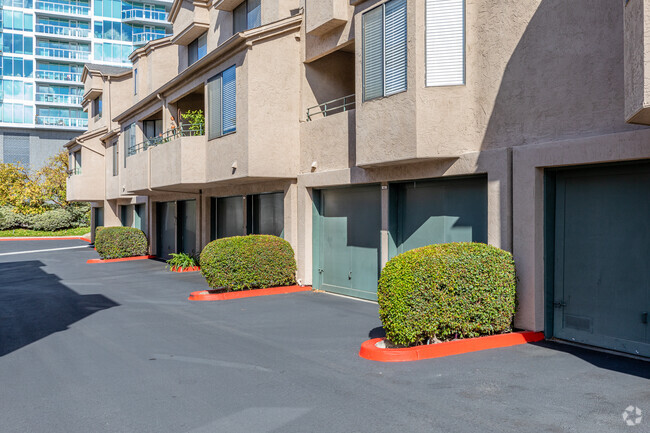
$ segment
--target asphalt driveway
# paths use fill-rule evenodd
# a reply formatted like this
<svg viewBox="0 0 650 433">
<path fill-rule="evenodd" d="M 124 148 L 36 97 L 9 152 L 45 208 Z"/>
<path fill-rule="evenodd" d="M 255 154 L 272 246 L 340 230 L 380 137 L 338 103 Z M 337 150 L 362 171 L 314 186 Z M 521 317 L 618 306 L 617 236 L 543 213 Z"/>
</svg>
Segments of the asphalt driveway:
<svg viewBox="0 0 650 433">
<path fill-rule="evenodd" d="M 200 274 L 174 274 L 165 270 L 165 264 L 151 260 L 108 264 L 85 264 L 97 254 L 82 241 L 47 241 L 0 242 L 0 432 L 127 432 L 258 433 L 279 432 L 650 432 L 650 363 L 546 342 L 413 363 L 385 364 L 358 358 L 359 344 L 380 332 L 376 304 L 312 292 L 216 302 L 187 302 L 189 292 L 207 288 Z M 645 412 L 641 424 L 628 428 L 621 415 L 629 405 L 637 406 Z"/>
</svg>

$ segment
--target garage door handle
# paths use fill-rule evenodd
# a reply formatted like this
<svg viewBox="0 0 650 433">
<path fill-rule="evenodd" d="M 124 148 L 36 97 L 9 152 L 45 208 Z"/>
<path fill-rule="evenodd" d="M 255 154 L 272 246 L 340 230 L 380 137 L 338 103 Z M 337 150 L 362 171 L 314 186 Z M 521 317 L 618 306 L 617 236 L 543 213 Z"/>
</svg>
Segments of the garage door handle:
<svg viewBox="0 0 650 433">
<path fill-rule="evenodd" d="M 348 279 L 351 280 L 351 270 L 348 275 Z"/>
<path fill-rule="evenodd" d="M 643 324 L 647 324 L 648 322 L 648 312 L 643 312 L 641 316 L 642 316 L 641 319 Z"/>
</svg>

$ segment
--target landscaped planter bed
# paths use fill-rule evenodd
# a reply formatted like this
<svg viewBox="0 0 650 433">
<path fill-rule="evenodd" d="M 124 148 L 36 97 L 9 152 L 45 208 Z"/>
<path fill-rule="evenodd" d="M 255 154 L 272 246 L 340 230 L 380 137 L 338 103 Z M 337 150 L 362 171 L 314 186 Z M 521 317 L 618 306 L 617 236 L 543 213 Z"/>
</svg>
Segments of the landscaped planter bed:
<svg viewBox="0 0 650 433">
<path fill-rule="evenodd" d="M 229 292 L 224 292 L 216 290 L 208 290 L 192 292 L 188 298 L 188 300 L 195 301 L 215 301 L 236 299 L 261 296 L 265 296 L 300 292 L 311 291 L 311 286 L 302 286 L 294 285 L 292 286 L 287 286 L 258 289 Z"/>
<path fill-rule="evenodd" d="M 474 338 L 462 339 L 432 344 L 401 348 L 395 348 L 377 347 L 385 343 L 385 339 L 379 338 L 368 340 L 361 345 L 359 356 L 369 360 L 385 362 L 401 362 L 442 357 L 490 349 L 507 347 L 541 341 L 545 338 L 543 332 L 514 332 L 512 333 L 494 335 Z"/>
<path fill-rule="evenodd" d="M 193 266 L 195 267 L 188 267 L 182 268 L 172 267 L 169 269 L 173 272 L 179 273 L 192 272 L 196 272 L 201 270 L 202 269 L 198 266 Z"/>
<path fill-rule="evenodd" d="M 110 259 L 88 259 L 86 262 L 90 264 L 105 263 L 122 262 L 148 259 L 152 259 L 156 257 L 157 256 L 151 255 L 146 255 L 144 256 L 138 256 L 122 258 Z"/>
<path fill-rule="evenodd" d="M 86 238 L 79 236 L 53 236 L 51 237 L 4 237 L 0 238 L 0 241 L 30 241 L 51 240 L 80 240 L 90 242 L 90 240 Z"/>
</svg>

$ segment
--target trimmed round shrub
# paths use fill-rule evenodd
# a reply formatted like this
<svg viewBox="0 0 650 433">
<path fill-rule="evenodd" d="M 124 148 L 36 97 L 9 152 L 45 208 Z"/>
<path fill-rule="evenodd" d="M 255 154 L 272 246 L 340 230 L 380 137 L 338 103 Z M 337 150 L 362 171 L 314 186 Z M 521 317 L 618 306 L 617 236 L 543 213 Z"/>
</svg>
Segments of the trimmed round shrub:
<svg viewBox="0 0 650 433">
<path fill-rule="evenodd" d="M 65 229 L 72 227 L 74 220 L 73 215 L 64 209 L 55 209 L 39 214 L 31 216 L 29 223 L 30 227 L 34 230 L 43 231 L 53 231 Z"/>
<path fill-rule="evenodd" d="M 102 259 L 112 259 L 148 255 L 148 242 L 144 233 L 139 229 L 128 227 L 105 227 L 100 230 L 96 230 L 95 245 L 96 250 Z"/>
<path fill-rule="evenodd" d="M 395 257 L 387 263 L 381 274 L 378 289 L 379 314 L 388 339 L 394 344 L 406 346 L 425 344 L 429 341 L 474 337 L 502 333 L 511 331 L 516 305 L 516 281 L 514 261 L 510 253 L 489 245 L 478 243 L 449 243 L 428 246 L 408 251 Z"/>
<path fill-rule="evenodd" d="M 289 242 L 279 237 L 267 235 L 251 235 L 218 239 L 208 244 L 201 253 L 200 258 L 201 271 L 209 286 L 215 289 L 224 289 L 228 291 L 234 291 L 292 285 L 296 283 L 296 264 L 294 252 Z"/>
</svg>

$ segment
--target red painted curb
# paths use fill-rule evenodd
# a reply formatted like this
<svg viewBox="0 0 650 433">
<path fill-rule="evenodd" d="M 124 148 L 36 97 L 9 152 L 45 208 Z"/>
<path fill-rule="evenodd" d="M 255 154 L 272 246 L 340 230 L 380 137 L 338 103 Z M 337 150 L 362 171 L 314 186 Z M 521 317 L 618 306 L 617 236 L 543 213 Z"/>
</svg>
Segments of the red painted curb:
<svg viewBox="0 0 650 433">
<path fill-rule="evenodd" d="M 366 341 L 361 345 L 359 356 L 369 360 L 385 362 L 402 362 L 443 357 L 490 349 L 507 347 L 544 340 L 544 334 L 540 332 L 516 332 L 512 333 L 457 340 L 435 344 L 403 348 L 378 348 L 375 344 L 384 339 L 378 338 Z"/>
<path fill-rule="evenodd" d="M 4 237 L 0 239 L 0 241 L 29 241 L 52 240 L 82 240 L 90 243 L 90 240 L 82 237 L 16 237 L 8 238 Z"/>
<path fill-rule="evenodd" d="M 274 295 L 308 291 L 311 291 L 311 286 L 299 286 L 295 285 L 291 286 L 276 287 L 261 289 L 222 293 L 211 293 L 208 291 L 202 291 L 192 292 L 188 298 L 188 300 L 195 301 L 213 301 L 237 299 L 243 298 Z"/>
<path fill-rule="evenodd" d="M 180 273 L 191 272 L 195 272 L 200 271 L 200 267 L 196 266 L 195 267 L 181 268 L 172 267 L 170 270 L 173 272 Z"/>
<path fill-rule="evenodd" d="M 124 258 L 110 259 L 102 260 L 104 259 L 88 259 L 86 263 L 92 264 L 103 263 L 107 263 L 120 262 L 150 259 L 157 257 L 153 255 L 148 255 L 146 256 L 137 256 Z"/>
</svg>

